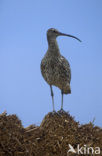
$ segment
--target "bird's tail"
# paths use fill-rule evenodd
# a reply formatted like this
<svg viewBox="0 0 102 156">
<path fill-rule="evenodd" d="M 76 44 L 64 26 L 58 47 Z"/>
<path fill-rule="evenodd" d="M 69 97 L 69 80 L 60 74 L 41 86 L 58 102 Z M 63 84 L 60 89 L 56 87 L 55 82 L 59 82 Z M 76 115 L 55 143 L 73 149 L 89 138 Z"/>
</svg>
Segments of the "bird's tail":
<svg viewBox="0 0 102 156">
<path fill-rule="evenodd" d="M 63 93 L 66 94 L 71 94 L 71 91 L 70 84 L 67 84 L 63 89 Z"/>
</svg>

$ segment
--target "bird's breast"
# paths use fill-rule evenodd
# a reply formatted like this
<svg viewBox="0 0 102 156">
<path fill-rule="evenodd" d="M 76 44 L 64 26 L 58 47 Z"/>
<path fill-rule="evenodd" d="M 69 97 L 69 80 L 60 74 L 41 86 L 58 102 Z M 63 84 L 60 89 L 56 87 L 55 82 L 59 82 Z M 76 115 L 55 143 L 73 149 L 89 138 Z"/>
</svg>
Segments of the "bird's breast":
<svg viewBox="0 0 102 156">
<path fill-rule="evenodd" d="M 70 84 L 71 74 L 69 63 L 68 64 L 67 60 L 63 60 L 63 57 L 47 57 L 45 56 L 42 61 L 41 64 L 41 71 L 44 78 L 47 82 L 50 85 L 54 85 L 60 88 L 60 89 L 63 88 L 64 88 Z"/>
</svg>

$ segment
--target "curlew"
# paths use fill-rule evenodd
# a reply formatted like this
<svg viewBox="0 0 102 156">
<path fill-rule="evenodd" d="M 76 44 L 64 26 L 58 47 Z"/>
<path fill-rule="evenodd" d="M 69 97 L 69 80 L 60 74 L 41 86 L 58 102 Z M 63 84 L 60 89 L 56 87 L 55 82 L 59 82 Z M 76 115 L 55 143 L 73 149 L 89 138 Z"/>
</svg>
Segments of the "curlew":
<svg viewBox="0 0 102 156">
<path fill-rule="evenodd" d="M 74 38 L 81 42 L 81 40 L 74 36 L 67 34 L 62 33 L 57 30 L 53 28 L 49 28 L 51 29 L 48 29 L 47 33 L 48 49 L 44 57 L 41 62 L 41 71 L 42 75 L 46 82 L 50 85 L 51 95 L 52 97 L 53 111 L 55 111 L 54 104 L 54 96 L 52 87 L 53 85 L 57 87 L 61 90 L 62 98 L 61 106 L 61 110 L 63 110 L 63 94 L 70 94 L 71 92 L 70 84 L 71 78 L 71 71 L 69 62 L 66 59 L 66 58 L 61 55 L 56 39 L 59 36 L 66 36 Z"/>
</svg>

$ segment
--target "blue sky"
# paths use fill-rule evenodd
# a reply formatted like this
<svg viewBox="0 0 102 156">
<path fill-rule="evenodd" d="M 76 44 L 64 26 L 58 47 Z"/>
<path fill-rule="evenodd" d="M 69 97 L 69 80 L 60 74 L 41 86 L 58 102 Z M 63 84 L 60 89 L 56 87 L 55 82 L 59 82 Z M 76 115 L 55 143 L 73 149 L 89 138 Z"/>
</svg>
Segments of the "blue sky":
<svg viewBox="0 0 102 156">
<path fill-rule="evenodd" d="M 35 124 L 39 125 L 44 117 L 48 112 L 52 111 L 52 103 L 50 93 L 50 89 L 48 85 L 42 77 L 40 70 L 40 62 L 47 50 L 48 44 L 47 46 L 46 33 L 47 29 L 52 28 L 50 27 L 56 28 L 61 32 L 70 34 L 75 36 L 81 39 L 82 43 L 78 42 L 78 41 L 71 38 L 65 37 L 58 37 L 57 41 L 59 45 L 61 54 L 67 58 L 70 63 L 72 72 L 72 76 L 71 85 L 72 95 L 64 95 L 64 109 L 70 112 L 71 115 L 75 117 L 76 120 L 83 124 L 92 121 L 95 117 L 95 124 L 102 127 L 102 68 L 102 0 L 88 0 L 84 1 L 80 0 L 65 0 L 61 1 L 57 0 L 56 1 L 52 0 L 51 1 L 45 0 L 44 1 L 38 0 L 0 0 L 0 113 L 6 110 L 8 114 L 16 114 L 21 119 L 24 126 L 27 126 L 31 124 Z M 53 86 L 54 94 L 55 106 L 56 110 L 59 110 L 61 106 L 61 97 L 60 90 Z"/>
</svg>

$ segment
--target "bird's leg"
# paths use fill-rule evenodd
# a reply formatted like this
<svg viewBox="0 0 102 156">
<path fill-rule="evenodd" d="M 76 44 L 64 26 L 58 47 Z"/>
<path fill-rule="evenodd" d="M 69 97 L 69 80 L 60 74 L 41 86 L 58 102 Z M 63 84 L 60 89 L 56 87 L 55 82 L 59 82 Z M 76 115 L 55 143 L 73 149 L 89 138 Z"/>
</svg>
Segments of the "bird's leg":
<svg viewBox="0 0 102 156">
<path fill-rule="evenodd" d="M 55 112 L 54 103 L 54 96 L 51 84 L 50 86 L 52 99 L 53 111 L 54 112 Z"/>
<path fill-rule="evenodd" d="M 63 90 L 61 90 L 62 99 L 61 102 L 61 108 L 58 112 L 58 113 L 61 117 L 63 112 L 64 114 L 65 112 L 63 109 Z"/>
<path fill-rule="evenodd" d="M 61 106 L 61 110 L 63 110 L 63 90 L 61 90 L 62 98 Z"/>
</svg>

